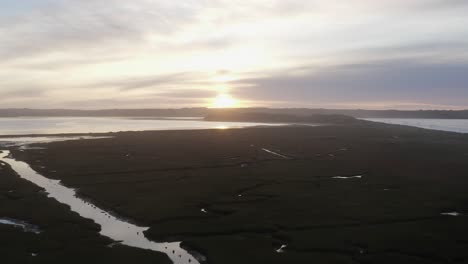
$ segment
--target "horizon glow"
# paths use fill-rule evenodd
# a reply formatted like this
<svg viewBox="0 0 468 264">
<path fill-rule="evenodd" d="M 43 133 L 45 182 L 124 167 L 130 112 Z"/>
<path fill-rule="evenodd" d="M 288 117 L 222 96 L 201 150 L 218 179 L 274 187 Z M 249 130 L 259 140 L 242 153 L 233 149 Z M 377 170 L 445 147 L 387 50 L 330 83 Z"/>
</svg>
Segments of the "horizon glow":
<svg viewBox="0 0 468 264">
<path fill-rule="evenodd" d="M 179 1 L 145 0 L 126 1 L 118 0 L 23 0 L 19 2 L 3 1 L 0 5 L 0 104 L 1 108 L 65 108 L 86 109 L 123 108 L 236 107 L 297 107 L 320 108 L 407 109 L 468 109 L 468 40 L 468 1 L 452 0 L 385 0 L 381 1 L 361 0 L 339 1 L 309 0 L 262 0 L 235 2 L 224 0 Z"/>
</svg>

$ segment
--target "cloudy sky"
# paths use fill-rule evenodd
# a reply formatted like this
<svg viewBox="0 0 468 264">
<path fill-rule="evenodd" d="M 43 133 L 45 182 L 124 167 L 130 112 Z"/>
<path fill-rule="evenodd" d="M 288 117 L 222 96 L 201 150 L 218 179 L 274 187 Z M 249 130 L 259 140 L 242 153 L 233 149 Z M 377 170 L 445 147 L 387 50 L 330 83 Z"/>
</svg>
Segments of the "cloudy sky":
<svg viewBox="0 0 468 264">
<path fill-rule="evenodd" d="M 248 0 L 243 1 L 221 0 L 176 1 L 148 0 L 24 0 L 18 1 L 0 0 L 0 108 L 15 107 L 46 108 L 145 108 L 213 106 L 218 105 L 288 107 L 435 109 L 459 109 L 468 107 L 468 0 Z"/>
</svg>

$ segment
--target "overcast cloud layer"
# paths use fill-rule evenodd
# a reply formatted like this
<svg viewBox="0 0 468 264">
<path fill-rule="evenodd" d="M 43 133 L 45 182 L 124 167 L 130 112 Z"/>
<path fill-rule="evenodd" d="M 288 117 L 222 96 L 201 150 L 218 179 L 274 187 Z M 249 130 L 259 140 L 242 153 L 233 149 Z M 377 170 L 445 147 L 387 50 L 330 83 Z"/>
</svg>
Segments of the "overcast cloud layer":
<svg viewBox="0 0 468 264">
<path fill-rule="evenodd" d="M 230 94 L 240 101 L 241 106 L 362 108 L 398 108 L 403 109 L 468 108 L 468 7 L 468 0 L 325 0 L 267 0 L 245 1 L 210 0 L 188 1 L 132 0 L 28 0 L 14 1 L 0 0 L 0 108 L 15 107 L 46 108 L 150 108 L 208 106 L 212 98 L 221 93 Z"/>
</svg>

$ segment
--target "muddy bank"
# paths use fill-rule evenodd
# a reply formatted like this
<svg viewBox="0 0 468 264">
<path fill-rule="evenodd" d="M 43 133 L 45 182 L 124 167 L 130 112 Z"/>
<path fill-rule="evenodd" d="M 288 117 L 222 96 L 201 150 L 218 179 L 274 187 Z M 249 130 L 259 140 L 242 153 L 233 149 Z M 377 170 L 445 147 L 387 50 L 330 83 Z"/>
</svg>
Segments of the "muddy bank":
<svg viewBox="0 0 468 264">
<path fill-rule="evenodd" d="M 406 127 L 363 123 L 358 125 L 311 127 L 287 127 L 222 130 L 115 133 L 114 138 L 51 143 L 43 149 L 12 150 L 15 157 L 26 161 L 45 176 L 61 180 L 67 185 L 78 189 L 79 194 L 104 207 L 152 228 L 146 234 L 157 240 L 183 240 L 186 245 L 206 255 L 210 263 L 297 263 L 302 262 L 341 263 L 462 263 L 468 260 L 468 233 L 467 214 L 468 195 L 465 187 L 468 182 L 468 135 L 438 132 Z M 442 213 L 460 212 L 455 216 Z"/>
</svg>

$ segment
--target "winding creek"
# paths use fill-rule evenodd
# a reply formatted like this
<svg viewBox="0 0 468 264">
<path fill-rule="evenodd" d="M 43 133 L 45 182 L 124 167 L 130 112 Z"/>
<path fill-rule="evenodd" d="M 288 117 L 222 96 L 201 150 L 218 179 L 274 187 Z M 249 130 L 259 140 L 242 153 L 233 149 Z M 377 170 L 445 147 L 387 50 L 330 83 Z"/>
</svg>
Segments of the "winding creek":
<svg viewBox="0 0 468 264">
<path fill-rule="evenodd" d="M 100 234 L 113 240 L 123 245 L 165 253 L 175 264 L 190 263 L 199 264 L 204 258 L 197 255 L 197 259 L 181 247 L 181 242 L 156 243 L 146 238 L 144 233 L 149 227 L 142 227 L 123 220 L 100 208 L 76 196 L 75 190 L 62 185 L 59 180 L 53 180 L 45 177 L 36 172 L 25 162 L 15 160 L 11 155 L 10 150 L 0 150 L 0 161 L 9 164 L 14 171 L 22 178 L 27 180 L 43 188 L 49 196 L 61 203 L 68 205 L 70 209 L 85 218 L 92 220 L 101 227 Z M 37 143 L 32 140 L 27 143 Z"/>
</svg>

